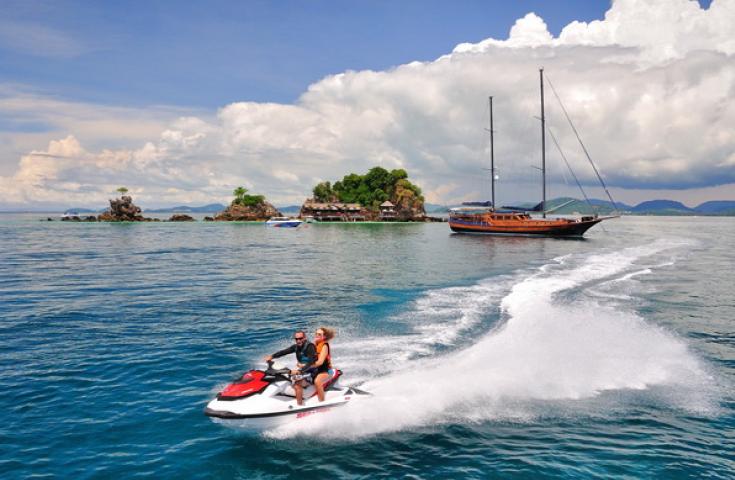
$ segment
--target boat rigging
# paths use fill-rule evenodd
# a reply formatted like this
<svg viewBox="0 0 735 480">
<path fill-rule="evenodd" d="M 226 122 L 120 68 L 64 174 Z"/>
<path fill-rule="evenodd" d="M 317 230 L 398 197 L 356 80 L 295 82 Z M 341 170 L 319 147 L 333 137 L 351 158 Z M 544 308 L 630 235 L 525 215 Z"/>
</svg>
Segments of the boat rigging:
<svg viewBox="0 0 735 480">
<path fill-rule="evenodd" d="M 467 202 L 464 207 L 450 210 L 449 225 L 453 232 L 481 234 L 541 236 L 582 237 L 587 230 L 601 221 L 616 217 L 612 216 L 583 216 L 579 218 L 547 218 L 546 215 L 573 202 L 571 201 L 551 209 L 547 209 L 546 188 L 546 131 L 544 89 L 544 71 L 540 68 L 541 151 L 542 202 L 532 208 L 510 207 L 504 206 L 502 211 L 496 208 L 495 195 L 494 131 L 493 126 L 493 97 L 489 96 L 490 117 L 491 169 L 491 205 L 481 205 L 482 202 Z M 599 173 L 583 144 L 581 144 L 586 154 L 614 207 L 617 208 Z M 541 213 L 541 218 L 533 218 L 529 212 Z M 577 140 L 581 141 L 576 129 L 572 124 Z M 571 119 L 562 105 L 566 118 L 571 123 Z M 561 105 L 561 101 L 552 86 L 555 96 Z M 576 175 L 572 172 L 576 182 L 581 187 Z M 552 138 L 559 149 L 558 143 L 552 133 Z M 566 165 L 571 168 L 562 153 Z"/>
</svg>

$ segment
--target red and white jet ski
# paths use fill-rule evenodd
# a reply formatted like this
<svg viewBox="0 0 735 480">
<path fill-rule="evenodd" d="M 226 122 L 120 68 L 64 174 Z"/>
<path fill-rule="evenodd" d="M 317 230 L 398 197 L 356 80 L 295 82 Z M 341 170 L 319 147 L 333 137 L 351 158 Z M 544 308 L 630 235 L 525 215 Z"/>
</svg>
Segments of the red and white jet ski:
<svg viewBox="0 0 735 480">
<path fill-rule="evenodd" d="M 204 413 L 218 423 L 234 427 L 259 430 L 273 427 L 347 404 L 355 397 L 370 394 L 353 387 L 341 387 L 338 382 L 342 374 L 340 370 L 330 370 L 332 376 L 326 385 L 324 402 L 319 402 L 314 386 L 310 385 L 304 389 L 304 405 L 297 405 L 289 369 L 269 361 L 266 370 L 250 370 L 224 388 L 205 408 Z"/>
</svg>

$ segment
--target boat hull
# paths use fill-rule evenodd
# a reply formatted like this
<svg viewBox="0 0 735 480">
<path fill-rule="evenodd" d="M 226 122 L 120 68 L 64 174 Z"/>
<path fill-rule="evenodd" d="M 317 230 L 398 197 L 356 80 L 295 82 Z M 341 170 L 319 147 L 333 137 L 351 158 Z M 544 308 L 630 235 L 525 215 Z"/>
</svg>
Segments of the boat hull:
<svg viewBox="0 0 735 480">
<path fill-rule="evenodd" d="M 450 219 L 449 224 L 452 231 L 458 233 L 473 234 L 517 236 L 539 236 L 562 237 L 582 237 L 587 230 L 603 220 L 603 218 L 575 221 L 566 219 L 558 220 L 533 220 L 526 222 L 495 224 L 483 221 L 473 221 Z"/>
<path fill-rule="evenodd" d="M 239 401 L 224 401 L 217 399 L 211 400 L 204 411 L 205 415 L 211 418 L 213 422 L 229 427 L 245 430 L 260 431 L 295 422 L 314 415 L 328 412 L 332 409 L 346 405 L 351 399 L 362 394 L 350 388 L 338 390 L 327 390 L 325 402 L 319 402 L 316 396 L 309 398 L 302 407 L 296 404 L 295 399 L 282 396 L 259 398 L 255 396 Z"/>
<path fill-rule="evenodd" d="M 303 222 L 302 222 L 298 220 L 294 220 L 292 221 L 270 222 L 266 222 L 266 226 L 268 226 L 274 228 L 296 228 L 300 226 Z"/>
<path fill-rule="evenodd" d="M 292 413 L 286 413 L 271 415 L 228 415 L 224 412 L 219 412 L 208 408 L 204 410 L 204 414 L 208 416 L 214 423 L 229 428 L 257 433 L 293 423 L 316 414 L 326 413 L 335 408 L 345 405 L 346 402 L 342 402 L 311 409 L 304 409 L 300 411 Z"/>
</svg>

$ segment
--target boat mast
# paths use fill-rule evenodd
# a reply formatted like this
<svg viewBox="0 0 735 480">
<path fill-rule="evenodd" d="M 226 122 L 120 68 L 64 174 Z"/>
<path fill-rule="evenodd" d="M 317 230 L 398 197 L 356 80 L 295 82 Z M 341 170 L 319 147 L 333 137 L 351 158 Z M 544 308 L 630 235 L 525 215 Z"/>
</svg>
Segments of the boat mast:
<svg viewBox="0 0 735 480">
<path fill-rule="evenodd" d="M 544 101 L 544 91 L 543 68 L 540 68 L 540 84 L 541 106 L 541 127 L 542 163 L 541 167 L 542 175 L 542 212 L 543 218 L 546 218 L 546 185 L 545 156 L 545 124 Z"/>
<path fill-rule="evenodd" d="M 489 98 L 490 126 L 490 134 L 491 166 L 490 170 L 491 176 L 491 195 L 492 207 L 495 211 L 495 179 L 494 156 L 494 141 L 493 118 L 493 98 L 491 95 Z"/>
</svg>

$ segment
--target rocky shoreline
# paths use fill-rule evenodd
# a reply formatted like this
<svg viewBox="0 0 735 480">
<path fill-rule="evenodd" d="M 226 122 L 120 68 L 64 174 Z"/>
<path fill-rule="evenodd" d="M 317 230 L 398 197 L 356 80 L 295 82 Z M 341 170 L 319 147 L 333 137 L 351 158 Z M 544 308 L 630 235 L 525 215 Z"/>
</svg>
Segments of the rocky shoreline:
<svg viewBox="0 0 735 480">
<path fill-rule="evenodd" d="M 66 214 L 62 216 L 61 221 L 72 222 L 161 222 L 161 218 L 143 217 L 141 208 L 134 204 L 131 196 L 122 195 L 119 199 L 109 199 L 110 208 L 104 212 L 96 216 L 92 215 L 72 215 Z M 169 219 L 163 221 L 174 222 L 187 222 L 196 221 L 195 218 L 185 214 L 174 214 Z M 53 221 L 53 218 L 49 217 L 45 221 Z"/>
<path fill-rule="evenodd" d="M 264 201 L 263 202 L 250 206 L 233 203 L 223 211 L 213 217 L 205 217 L 205 221 L 209 218 L 213 221 L 266 221 L 273 217 L 279 217 L 283 216 L 281 212 L 276 209 L 273 205 Z"/>
<path fill-rule="evenodd" d="M 92 215 L 75 215 L 65 214 L 60 220 L 68 222 L 197 222 L 195 218 L 187 214 L 181 213 L 175 213 L 167 220 L 144 216 L 140 207 L 134 204 L 131 196 L 123 195 L 119 198 L 109 200 L 110 206 L 106 211 L 96 216 Z M 243 205 L 235 201 L 222 211 L 213 216 L 205 216 L 203 222 L 264 222 L 274 217 L 284 217 L 282 213 L 270 203 L 263 199 L 251 205 Z M 363 216 L 361 220 L 350 220 L 349 223 L 400 222 L 441 222 L 446 220 L 439 217 L 431 217 L 424 214 L 423 210 L 414 209 L 409 207 L 402 211 L 411 213 L 401 215 L 397 218 L 383 219 L 377 214 Z M 53 221 L 53 218 L 49 217 L 45 221 Z"/>
<path fill-rule="evenodd" d="M 181 222 L 243 222 L 264 223 L 269 218 L 250 219 L 246 218 L 226 219 L 217 219 L 211 216 L 205 216 L 200 220 L 185 214 L 174 214 L 168 219 L 152 218 L 148 218 L 144 220 L 99 220 L 97 216 L 73 216 L 63 217 L 59 220 L 63 222 L 80 223 L 96 223 L 100 222 L 107 223 L 136 222 L 151 222 L 158 223 Z M 377 223 L 386 224 L 391 223 L 395 224 L 414 223 L 433 223 L 446 222 L 447 218 L 439 217 L 426 216 L 420 220 L 393 220 L 389 221 L 373 219 L 360 220 L 341 222 L 324 222 L 318 221 L 313 223 L 348 224 L 370 224 Z M 48 216 L 47 218 L 40 221 L 53 222 L 58 220 Z"/>
</svg>

